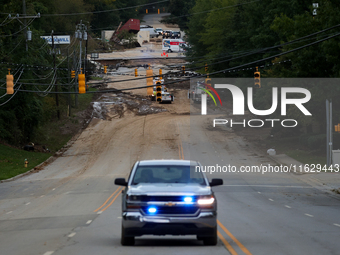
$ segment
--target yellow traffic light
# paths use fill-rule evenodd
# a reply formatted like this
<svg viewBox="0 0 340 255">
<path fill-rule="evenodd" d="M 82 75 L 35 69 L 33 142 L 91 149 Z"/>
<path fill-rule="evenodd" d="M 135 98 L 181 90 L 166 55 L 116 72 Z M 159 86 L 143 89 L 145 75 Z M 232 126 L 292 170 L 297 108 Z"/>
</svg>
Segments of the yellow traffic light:
<svg viewBox="0 0 340 255">
<path fill-rule="evenodd" d="M 75 78 L 75 71 L 73 70 L 71 70 L 71 78 Z"/>
<path fill-rule="evenodd" d="M 208 66 L 206 62 L 205 67 L 205 72 L 208 72 Z"/>
<path fill-rule="evenodd" d="M 185 72 L 185 66 L 182 66 L 182 73 L 184 76 Z"/>
<path fill-rule="evenodd" d="M 138 72 L 136 67 L 135 72 L 135 77 L 139 76 L 138 75 Z"/>
<path fill-rule="evenodd" d="M 157 82 L 156 85 L 156 101 L 158 102 L 162 102 L 162 87 L 161 82 Z"/>
<path fill-rule="evenodd" d="M 335 132 L 336 132 L 340 133 L 340 124 L 336 125 L 335 126 Z"/>
<path fill-rule="evenodd" d="M 107 72 L 107 66 L 104 66 L 104 74 L 108 73 Z"/>
<path fill-rule="evenodd" d="M 256 72 L 254 72 L 254 88 L 261 88 L 260 76 L 260 72 L 258 71 L 258 67 L 256 67 Z"/>
<path fill-rule="evenodd" d="M 159 75 L 160 75 L 159 79 L 162 80 L 162 69 L 159 69 Z"/>
<path fill-rule="evenodd" d="M 147 69 L 146 72 L 147 80 L 146 78 L 147 84 L 147 95 L 151 96 L 152 94 L 153 96 L 153 70 L 151 69 Z"/>
<path fill-rule="evenodd" d="M 205 84 L 210 85 L 211 85 L 211 79 L 210 78 L 206 78 L 205 80 Z"/>
<path fill-rule="evenodd" d="M 6 82 L 7 94 L 13 94 L 14 92 L 14 85 L 13 81 L 14 79 L 13 75 L 10 74 L 10 69 L 8 69 L 8 75 L 6 75 Z"/>
<path fill-rule="evenodd" d="M 78 74 L 78 84 L 79 94 L 83 94 L 86 93 L 85 75 L 86 74 Z"/>
</svg>

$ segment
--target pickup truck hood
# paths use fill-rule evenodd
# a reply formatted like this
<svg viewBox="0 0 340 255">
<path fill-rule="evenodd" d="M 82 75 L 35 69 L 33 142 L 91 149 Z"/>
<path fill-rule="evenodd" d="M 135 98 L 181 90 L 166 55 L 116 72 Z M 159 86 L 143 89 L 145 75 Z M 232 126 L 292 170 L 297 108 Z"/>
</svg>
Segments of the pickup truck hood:
<svg viewBox="0 0 340 255">
<path fill-rule="evenodd" d="M 129 186 L 128 189 L 128 194 L 131 195 L 131 194 L 138 195 L 165 195 L 169 196 L 174 195 L 208 195 L 212 193 L 211 188 L 210 186 L 204 186 L 196 184 L 180 184 L 172 183 L 170 184 L 164 183 L 144 184 L 145 183 L 137 185 Z"/>
</svg>

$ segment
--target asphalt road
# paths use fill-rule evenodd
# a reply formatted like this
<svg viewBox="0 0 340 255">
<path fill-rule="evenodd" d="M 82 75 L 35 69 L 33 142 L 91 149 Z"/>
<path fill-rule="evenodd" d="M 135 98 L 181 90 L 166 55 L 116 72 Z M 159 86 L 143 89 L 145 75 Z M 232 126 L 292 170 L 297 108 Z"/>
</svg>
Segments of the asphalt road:
<svg viewBox="0 0 340 255">
<path fill-rule="evenodd" d="M 0 255 L 42 255 L 145 254 L 269 254 L 339 254 L 340 221 L 339 217 L 340 201 L 313 187 L 290 173 L 240 173 L 241 166 L 257 166 L 274 163 L 250 144 L 232 132 L 222 129 L 211 129 L 211 117 L 190 116 L 186 91 L 182 91 L 172 105 L 163 105 L 169 112 L 139 116 L 125 108 L 123 118 L 109 113 L 111 121 L 94 119 L 89 126 L 64 154 L 40 171 L 10 182 L 0 183 Z M 204 166 L 229 165 L 236 167 L 236 172 L 231 172 L 208 174 L 209 178 L 219 177 L 224 179 L 224 185 L 214 188 L 218 202 L 219 243 L 215 247 L 206 247 L 193 236 L 179 237 L 166 236 L 162 237 L 147 236 L 136 239 L 136 246 L 123 248 L 120 244 L 121 218 L 121 188 L 114 185 L 114 178 L 119 177 L 127 177 L 133 163 L 139 159 L 162 159 L 160 158 L 186 159 L 199 160 Z"/>
<path fill-rule="evenodd" d="M 288 174 L 233 173 L 207 174 L 211 177 L 220 177 L 224 179 L 224 185 L 214 189 L 218 200 L 219 242 L 216 247 L 206 247 L 192 236 L 184 237 L 158 237 L 146 236 L 138 239 L 134 247 L 121 247 L 120 242 L 120 226 L 121 189 L 114 185 L 114 177 L 127 177 L 132 164 L 136 159 L 171 158 L 199 159 L 203 165 L 230 164 L 236 166 L 268 164 L 270 160 L 260 154 L 240 137 L 222 130 L 217 131 L 209 129 L 207 125 L 208 121 L 199 116 L 193 117 L 164 113 L 145 116 L 135 116 L 127 114 L 124 118 L 107 121 L 94 121 L 65 154 L 41 171 L 17 180 L 0 184 L 0 254 L 124 254 L 208 254 L 339 254 L 340 245 L 338 241 L 340 230 L 338 217 L 340 201 L 335 199 Z M 162 123 L 157 129 L 165 132 L 156 132 L 157 123 Z"/>
</svg>

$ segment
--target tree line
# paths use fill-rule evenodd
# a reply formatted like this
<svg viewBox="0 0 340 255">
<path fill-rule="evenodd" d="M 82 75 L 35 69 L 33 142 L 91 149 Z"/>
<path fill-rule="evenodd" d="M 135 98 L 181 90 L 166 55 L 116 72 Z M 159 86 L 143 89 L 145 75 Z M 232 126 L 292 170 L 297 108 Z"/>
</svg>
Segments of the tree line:
<svg viewBox="0 0 340 255">
<path fill-rule="evenodd" d="M 186 8 L 174 9 L 168 19 L 176 21 L 185 30 L 190 47 L 187 54 L 188 60 L 192 60 L 192 67 L 201 66 L 207 63 L 209 73 L 230 68 L 252 62 L 255 63 L 246 67 L 242 70 L 222 73 L 216 77 L 253 78 L 256 65 L 261 73 L 261 78 L 340 78 L 340 60 L 338 56 L 340 52 L 340 29 L 339 2 L 335 0 L 320 0 L 317 7 L 313 6 L 313 1 L 301 0 L 263 0 L 259 1 L 241 0 L 190 0 L 186 1 L 170 0 L 169 8 L 178 4 L 184 4 Z M 312 82 L 307 86 L 313 97 L 308 104 L 313 116 L 309 118 L 304 118 L 299 110 L 289 107 L 287 117 L 299 120 L 303 124 L 297 129 L 289 129 L 292 136 L 297 135 L 303 136 L 305 141 L 308 135 L 315 140 L 315 136 L 321 137 L 320 142 L 315 144 L 324 146 L 324 137 L 326 120 L 325 113 L 325 99 L 333 100 L 333 124 L 340 123 L 340 88 L 335 80 L 331 82 Z M 272 103 L 271 93 L 273 85 L 269 83 L 264 84 L 256 91 L 254 103 L 259 109 L 269 109 Z M 302 47 L 299 50 L 263 61 L 261 59 L 287 52 Z M 287 133 L 287 129 L 275 128 L 272 133 Z M 331 36 L 336 37 L 320 42 L 324 39 Z M 279 112 L 270 117 L 280 117 Z M 308 47 L 303 47 L 318 41 L 321 41 Z M 205 72 L 204 68 L 200 68 L 201 73 Z"/>
<path fill-rule="evenodd" d="M 8 74 L 8 68 L 12 68 L 9 73 L 14 74 L 14 82 L 21 75 L 16 87 L 25 90 L 55 91 L 51 86 L 55 72 L 53 71 L 54 63 L 57 68 L 57 79 L 54 83 L 59 85 L 59 91 L 69 91 L 69 87 L 61 85 L 68 83 L 70 74 L 67 69 L 68 67 L 67 52 L 72 62 L 78 61 L 76 52 L 79 52 L 79 42 L 63 47 L 60 54 L 54 58 L 50 46 L 39 36 L 50 36 L 53 30 L 55 35 L 70 35 L 72 40 L 77 24 L 81 22 L 87 26 L 89 39 L 100 37 L 101 31 L 106 29 L 115 30 L 121 22 L 125 23 L 129 18 L 139 18 L 144 13 L 146 8 L 157 11 L 158 5 L 153 4 L 131 8 L 130 7 L 156 2 L 149 0 L 60 0 L 56 1 L 44 0 L 0 0 L 0 121 L 0 141 L 16 145 L 21 145 L 31 141 L 37 133 L 37 129 L 43 124 L 56 119 L 57 111 L 64 110 L 68 100 L 68 95 L 59 95 L 60 106 L 56 108 L 56 98 L 55 94 L 19 92 L 14 96 L 6 95 L 6 74 Z M 29 29 L 32 33 L 32 40 L 27 42 L 25 32 Z M 39 12 L 41 17 L 23 19 L 24 13 L 28 16 L 36 16 Z M 19 14 L 18 20 L 12 18 Z"/>
</svg>

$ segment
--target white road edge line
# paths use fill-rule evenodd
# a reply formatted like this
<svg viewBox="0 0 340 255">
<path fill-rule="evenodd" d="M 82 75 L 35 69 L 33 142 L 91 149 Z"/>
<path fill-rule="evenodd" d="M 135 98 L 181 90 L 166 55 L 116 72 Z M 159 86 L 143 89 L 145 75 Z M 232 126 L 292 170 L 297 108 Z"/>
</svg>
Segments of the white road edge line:
<svg viewBox="0 0 340 255">
<path fill-rule="evenodd" d="M 91 220 L 89 220 L 85 223 L 88 224 L 89 224 L 93 221 Z"/>
<path fill-rule="evenodd" d="M 338 227 L 340 227 L 340 224 L 333 223 L 335 224 L 332 224 Z"/>
<path fill-rule="evenodd" d="M 269 198 L 270 201 L 274 201 L 274 200 Z"/>
<path fill-rule="evenodd" d="M 306 216 L 310 217 L 314 217 L 315 216 L 305 213 Z"/>
<path fill-rule="evenodd" d="M 28 205 L 32 202 L 29 202 L 24 205 Z"/>
<path fill-rule="evenodd" d="M 292 208 L 290 206 L 286 205 L 284 206 L 287 208 Z"/>
<path fill-rule="evenodd" d="M 70 234 L 69 233 L 68 237 L 72 237 L 76 235 L 76 232 L 74 232 Z"/>
<path fill-rule="evenodd" d="M 261 194 L 261 192 L 258 192 L 258 194 Z"/>
<path fill-rule="evenodd" d="M 43 254 L 45 255 L 51 255 L 55 252 L 53 251 L 48 251 Z"/>
</svg>

